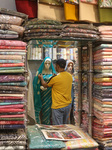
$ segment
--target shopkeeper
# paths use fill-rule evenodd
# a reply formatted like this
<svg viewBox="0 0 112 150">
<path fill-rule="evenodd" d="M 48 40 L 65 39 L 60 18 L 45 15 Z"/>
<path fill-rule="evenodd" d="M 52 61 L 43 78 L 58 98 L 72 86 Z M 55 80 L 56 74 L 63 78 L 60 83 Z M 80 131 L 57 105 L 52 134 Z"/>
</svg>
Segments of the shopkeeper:
<svg viewBox="0 0 112 150">
<path fill-rule="evenodd" d="M 39 73 L 38 77 L 41 81 L 41 83 L 45 88 L 50 87 L 52 87 L 52 107 L 51 105 L 52 111 L 52 121 L 53 125 L 66 124 L 67 124 L 67 120 L 68 120 L 71 108 L 71 104 L 72 100 L 71 96 L 72 82 L 73 81 L 72 76 L 71 74 L 65 71 L 66 61 L 67 60 L 62 59 L 58 59 L 56 62 L 56 70 L 58 73 L 57 75 L 52 77 L 49 81 L 50 82 L 45 82 L 41 73 L 40 75 Z"/>
</svg>

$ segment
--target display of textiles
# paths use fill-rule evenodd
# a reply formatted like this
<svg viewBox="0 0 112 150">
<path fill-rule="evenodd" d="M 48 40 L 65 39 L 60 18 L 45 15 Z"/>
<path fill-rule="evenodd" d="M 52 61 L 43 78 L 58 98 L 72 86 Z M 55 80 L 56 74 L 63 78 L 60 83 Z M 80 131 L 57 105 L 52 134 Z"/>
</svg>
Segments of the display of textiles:
<svg viewBox="0 0 112 150">
<path fill-rule="evenodd" d="M 112 6 L 112 1 L 110 0 L 100 0 L 98 1 L 98 5 L 99 19 L 101 23 L 104 23 L 106 22 L 111 23 L 112 21 L 111 15 L 112 11 L 112 8 L 111 10 Z"/>
<path fill-rule="evenodd" d="M 66 3 L 75 4 L 79 4 L 79 0 L 65 0 Z"/>
<path fill-rule="evenodd" d="M 112 41 L 112 26 L 104 25 L 100 25 L 102 26 L 98 26 L 98 31 L 99 29 L 100 34 L 99 37 L 100 35 L 100 40 L 103 41 Z"/>
<path fill-rule="evenodd" d="M 68 43 L 64 42 L 64 43 L 60 41 L 56 42 L 52 40 L 45 41 L 43 40 L 30 40 L 28 43 L 28 60 L 40 60 L 46 58 L 44 57 L 49 57 L 53 60 L 55 60 L 61 58 L 68 60 L 75 60 L 75 57 L 76 53 L 75 55 L 76 48 L 73 47 L 74 42 Z M 56 45 L 57 43 L 58 47 Z"/>
<path fill-rule="evenodd" d="M 74 96 L 75 94 L 74 103 L 74 109 L 75 107 L 74 115 L 75 125 L 78 125 L 78 118 L 79 120 L 78 116 L 79 118 L 78 113 L 78 95 L 79 97 L 78 92 L 78 47 L 75 52 L 76 56 L 75 54 L 75 59 L 74 72 L 74 93 L 75 91 Z"/>
<path fill-rule="evenodd" d="M 24 38 L 25 40 L 29 40 L 38 38 L 41 39 L 41 38 L 46 39 L 46 38 L 49 39 L 54 39 L 58 38 L 56 39 L 60 38 L 60 31 L 61 33 L 60 29 L 62 29 L 62 23 L 58 21 L 50 20 L 39 20 L 35 18 L 36 19 L 29 20 L 31 21 L 26 22 L 25 27 Z M 47 30 L 46 32 L 44 31 Z"/>
<path fill-rule="evenodd" d="M 97 5 L 98 3 L 98 1 L 96 0 L 81 0 L 81 2 L 84 2 Z"/>
<path fill-rule="evenodd" d="M 88 133 L 89 121 L 88 123 L 89 119 L 88 117 L 89 111 L 89 105 L 88 90 L 88 76 L 87 72 L 89 68 L 88 67 L 89 65 L 88 50 L 86 46 L 84 47 L 82 47 L 82 65 L 81 63 L 82 67 L 82 115 L 81 126 L 84 131 Z"/>
<path fill-rule="evenodd" d="M 26 55 L 27 51 L 26 48 L 27 44 L 19 39 L 22 37 L 24 29 L 22 26 L 22 22 L 23 24 L 27 18 L 26 15 L 21 13 L 1 8 L 0 11 L 0 64 L 0 149 L 15 150 L 25 150 L 26 148 L 26 142 L 27 138 L 26 134 L 27 118 L 26 112 L 27 113 L 27 76 L 26 74 L 27 70 L 26 59 L 27 61 Z"/>
<path fill-rule="evenodd" d="M 108 0 L 99 0 L 100 7 L 103 8 L 112 8 L 112 1 L 110 0 L 106 1 Z"/>
<path fill-rule="evenodd" d="M 99 34 L 97 30 L 93 25 L 93 27 L 88 24 L 64 24 L 63 27 L 62 32 L 60 36 L 63 38 L 67 38 L 65 39 L 69 38 L 73 39 L 76 38 L 85 40 L 89 39 L 87 40 L 92 40 L 99 39 L 99 35 L 97 34 Z"/>
<path fill-rule="evenodd" d="M 52 140 L 46 140 L 46 139 L 39 128 L 35 125 L 31 126 L 28 126 L 28 138 L 30 142 L 29 144 L 29 148 L 32 149 L 46 149 L 44 148 L 48 149 L 52 149 L 59 148 L 60 149 L 65 147 L 66 146 L 64 142 L 60 141 Z"/>
<path fill-rule="evenodd" d="M 112 77 L 111 69 L 112 61 L 111 57 L 112 53 L 112 44 L 105 44 L 101 43 L 93 49 L 93 56 L 94 60 L 93 60 L 95 75 L 94 73 L 93 84 L 93 97 L 94 103 L 93 108 L 94 116 L 95 116 L 93 120 L 93 137 L 99 144 L 101 149 L 105 150 L 108 149 L 112 149 L 112 129 L 111 131 L 112 123 L 112 97 L 111 93 L 112 89 L 112 81 L 111 83 Z M 100 38 L 101 36 L 101 35 L 107 34 L 110 32 L 107 28 L 107 26 L 100 26 L 98 27 L 100 34 Z M 112 26 L 108 27 L 111 28 L 111 27 Z M 102 33 L 103 31 L 103 34 Z"/>
</svg>

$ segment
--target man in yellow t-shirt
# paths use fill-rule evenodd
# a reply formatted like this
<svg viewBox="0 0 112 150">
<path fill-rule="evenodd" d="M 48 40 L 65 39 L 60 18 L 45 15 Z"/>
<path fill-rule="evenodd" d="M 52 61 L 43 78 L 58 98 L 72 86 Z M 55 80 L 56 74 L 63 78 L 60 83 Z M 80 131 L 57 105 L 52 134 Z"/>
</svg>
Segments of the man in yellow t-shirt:
<svg viewBox="0 0 112 150">
<path fill-rule="evenodd" d="M 65 124 L 67 124 L 67 120 L 68 120 L 71 108 L 71 103 L 72 101 L 71 96 L 72 80 L 73 82 L 72 76 L 71 74 L 65 71 L 66 61 L 67 60 L 62 59 L 58 59 L 56 62 L 56 70 L 58 73 L 57 75 L 52 77 L 47 84 L 46 82 L 45 82 L 42 75 L 38 75 L 39 79 L 41 80 L 41 84 L 46 88 L 47 87 L 52 87 L 52 107 L 51 105 L 52 111 L 52 121 L 54 125 Z"/>
</svg>

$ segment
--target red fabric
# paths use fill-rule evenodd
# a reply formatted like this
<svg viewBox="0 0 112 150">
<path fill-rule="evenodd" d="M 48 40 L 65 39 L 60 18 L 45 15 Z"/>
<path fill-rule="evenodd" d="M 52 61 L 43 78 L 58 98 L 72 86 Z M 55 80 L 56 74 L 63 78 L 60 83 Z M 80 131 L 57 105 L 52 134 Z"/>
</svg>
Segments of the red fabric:
<svg viewBox="0 0 112 150">
<path fill-rule="evenodd" d="M 24 118 L 26 116 L 23 114 L 18 114 L 14 115 L 0 115 L 0 118 Z"/>
<path fill-rule="evenodd" d="M 17 11 L 20 12 L 24 13 L 28 15 L 28 18 L 37 18 L 37 2 L 36 1 L 22 0 L 15 0 L 16 6 Z"/>
<path fill-rule="evenodd" d="M 0 49 L 16 49 L 19 50 L 17 49 L 22 50 L 26 50 L 26 47 L 24 46 L 7 46 L 3 45 L 5 46 L 0 46 Z"/>
<path fill-rule="evenodd" d="M 0 121 L 0 125 L 11 124 L 24 124 L 24 121 Z"/>
<path fill-rule="evenodd" d="M 24 112 L 26 110 L 22 109 L 7 109 L 9 108 L 3 109 L 4 108 L 0 109 L 1 114 L 2 113 L 9 112 Z"/>
</svg>

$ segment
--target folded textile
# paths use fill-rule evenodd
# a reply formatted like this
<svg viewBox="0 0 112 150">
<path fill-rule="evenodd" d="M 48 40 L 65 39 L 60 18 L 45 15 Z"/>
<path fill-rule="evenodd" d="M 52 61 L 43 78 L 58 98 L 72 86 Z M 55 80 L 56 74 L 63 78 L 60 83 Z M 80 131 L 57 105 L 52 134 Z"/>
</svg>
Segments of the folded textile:
<svg viewBox="0 0 112 150">
<path fill-rule="evenodd" d="M 5 46 L 1 45 L 3 46 L 0 45 L 0 50 L 4 51 L 5 49 L 8 50 L 12 51 L 13 50 L 22 50 L 20 51 L 25 50 L 26 50 L 26 47 L 24 46 Z"/>
<path fill-rule="evenodd" d="M 111 15 L 112 11 L 112 9 L 108 8 L 100 8 L 100 6 L 98 7 L 99 11 L 99 18 L 101 23 L 107 22 L 111 23 L 112 21 Z"/>
<path fill-rule="evenodd" d="M 12 86 L 5 86 L 1 85 L 3 86 L 0 85 L 0 90 L 3 91 L 1 90 L 10 91 L 22 91 L 23 92 L 27 90 L 28 89 L 24 87 Z"/>
<path fill-rule="evenodd" d="M 77 5 L 75 5 L 68 3 L 65 2 L 64 5 L 64 9 L 65 19 L 67 20 L 78 21 L 79 19 L 79 12 L 78 14 L 79 6 Z"/>
<path fill-rule="evenodd" d="M 61 32 L 63 30 L 59 29 L 33 29 L 29 30 L 26 30 L 24 33 L 24 34 L 29 33 L 37 33 L 40 32 L 38 33 L 42 32 L 40 33 L 48 32 L 48 33 L 52 32 L 56 33 L 54 32 Z"/>
<path fill-rule="evenodd" d="M 33 29 L 62 29 L 64 27 L 61 25 L 53 25 L 41 24 L 43 25 L 39 24 L 41 25 L 35 24 L 37 25 L 26 25 L 25 28 L 26 30 Z"/>
<path fill-rule="evenodd" d="M 0 63 L 22 63 L 24 61 L 22 60 L 0 60 Z"/>
<path fill-rule="evenodd" d="M 100 25 L 102 26 L 98 26 L 98 28 L 99 32 L 103 33 L 104 32 L 111 32 L 112 30 L 112 26 L 104 25 Z M 108 45 L 108 44 L 107 43 L 107 45 Z"/>
<path fill-rule="evenodd" d="M 3 118 L 5 117 L 1 118 L 0 116 L 0 121 L 24 121 L 24 118 L 13 118 L 15 117 L 11 118 Z"/>
<path fill-rule="evenodd" d="M 0 40 L 0 46 L 18 46 L 23 47 L 21 46 L 25 47 L 27 44 L 26 43 L 22 41 L 12 40 Z"/>
<path fill-rule="evenodd" d="M 79 0 L 65 0 L 66 3 L 75 4 L 79 4 Z"/>
<path fill-rule="evenodd" d="M 8 103 L 10 104 L 4 103 L 0 103 L 0 109 L 4 108 L 3 109 L 5 108 L 8 109 L 13 109 L 11 108 L 17 109 L 15 108 L 21 109 L 26 105 L 22 104 L 21 105 L 21 101 L 20 103 L 16 102 L 15 101 L 15 105 L 14 103 L 12 104 Z M 24 103 L 23 101 L 22 103 Z M 1 104 L 2 104 L 2 105 L 1 106 Z"/>
<path fill-rule="evenodd" d="M 9 59 L 16 60 L 14 59 L 18 60 L 16 59 L 21 60 L 22 58 L 22 56 L 20 55 L 0 55 L 0 59 L 3 59 L 1 60 L 5 59 Z"/>
<path fill-rule="evenodd" d="M 97 28 L 94 26 L 93 26 L 86 24 L 65 24 L 64 23 L 63 28 L 69 27 L 67 28 L 78 28 L 92 30 L 96 30 L 97 32 Z"/>
<path fill-rule="evenodd" d="M 4 86 L 2 85 L 13 86 L 21 86 L 19 87 L 24 86 L 28 85 L 27 84 L 27 82 L 10 82 L 8 83 L 0 83 L 0 85 Z"/>
<path fill-rule="evenodd" d="M 98 39 L 99 37 L 99 36 L 95 34 L 91 34 L 79 33 L 74 33 L 68 32 L 70 33 L 61 33 L 62 38 L 63 36 L 68 37 L 81 37 L 90 38 L 94 38 Z"/>
<path fill-rule="evenodd" d="M 17 32 L 20 36 L 22 36 L 25 29 L 24 27 L 15 25 L 7 24 L 0 24 L 0 29 L 7 31 L 8 30 Z"/>
<path fill-rule="evenodd" d="M 99 0 L 99 7 L 102 8 L 112 8 L 112 1 L 110 0 L 106 1 L 108 0 Z"/>
<path fill-rule="evenodd" d="M 54 0 L 40 0 L 39 3 L 43 3 L 47 4 L 52 5 L 62 6 L 62 2 L 59 0 L 60 1 Z"/>
<path fill-rule="evenodd" d="M 25 81 L 25 77 L 22 75 L 0 75 L 0 82 L 16 82 L 19 81 L 17 82 L 24 81 Z"/>
<path fill-rule="evenodd" d="M 8 15 L 0 14 L 0 23 L 3 23 L 17 25 L 21 25 L 23 21 L 23 19 L 19 17 L 13 16 Z"/>
<path fill-rule="evenodd" d="M 94 34 L 98 34 L 98 32 L 94 30 L 87 29 L 83 29 L 82 27 L 82 29 L 77 27 L 73 28 L 71 28 L 67 27 L 61 30 L 64 32 L 68 32 L 72 33 L 70 32 L 75 33 L 87 33 Z"/>
<path fill-rule="evenodd" d="M 25 114 L 18 114 L 12 115 L 8 114 L 10 115 L 0 115 L 0 118 L 25 118 Z"/>
<path fill-rule="evenodd" d="M 11 67 L 9 68 L 8 66 L 8 69 L 4 67 L 5 68 L 0 68 L 0 73 L 23 73 L 28 71 L 24 70 L 24 68 L 18 67 Z"/>
<path fill-rule="evenodd" d="M 0 149 L 3 150 L 25 150 L 25 146 L 0 146 Z"/>
<path fill-rule="evenodd" d="M 19 37 L 19 35 L 17 34 L 0 34 L 0 39 L 15 39 Z"/>
<path fill-rule="evenodd" d="M 22 109 L 0 109 L 0 113 L 5 113 L 10 112 L 8 113 L 13 112 L 24 112 L 26 110 Z"/>
<path fill-rule="evenodd" d="M 100 44 L 100 45 L 94 48 L 94 50 L 99 50 L 100 48 L 100 50 L 104 48 L 112 48 L 112 44 Z"/>
<path fill-rule="evenodd" d="M 81 2 L 84 2 L 97 5 L 98 4 L 97 0 L 81 0 Z"/>
<path fill-rule="evenodd" d="M 97 78 L 94 77 L 94 82 L 104 82 L 109 83 L 107 82 L 112 82 L 112 78 L 99 78 L 95 77 Z"/>
<path fill-rule="evenodd" d="M 10 141 L 0 141 L 0 146 L 4 146 L 5 144 L 6 148 L 8 146 L 25 146 L 26 145 L 26 141 L 14 141 L 8 140 Z"/>
<path fill-rule="evenodd" d="M 24 121 L 0 121 L 0 125 L 11 125 L 9 124 L 14 125 L 15 125 L 18 124 L 16 125 L 23 124 L 24 124 Z M 0 110 L 1 110 L 1 109 L 0 108 Z"/>
<path fill-rule="evenodd" d="M 8 64 L 0 64 L 0 67 L 13 67 L 24 66 L 24 63 L 15 63 L 11 64 L 12 63 Z"/>
<path fill-rule="evenodd" d="M 0 8 L 0 14 L 3 14 L 15 16 L 22 18 L 26 20 L 28 19 L 28 16 L 26 14 L 22 13 L 12 10 L 11 10 L 4 8 Z"/>
<path fill-rule="evenodd" d="M 45 24 L 52 25 L 61 25 L 62 23 L 58 21 L 52 20 L 40 20 L 37 18 L 35 18 L 33 19 L 29 20 L 31 21 L 27 21 L 25 25 L 34 25 L 38 24 L 37 25 L 43 24 L 47 25 Z"/>
<path fill-rule="evenodd" d="M 31 149 L 41 149 L 45 148 L 43 149 L 47 148 L 45 149 L 58 148 L 64 148 L 65 147 L 65 143 L 61 141 L 51 140 L 46 140 L 42 133 L 41 132 L 37 127 L 33 125 L 34 126 L 28 126 L 28 139 L 30 140 L 29 147 Z M 32 139 L 37 139 L 35 140 Z"/>
</svg>

